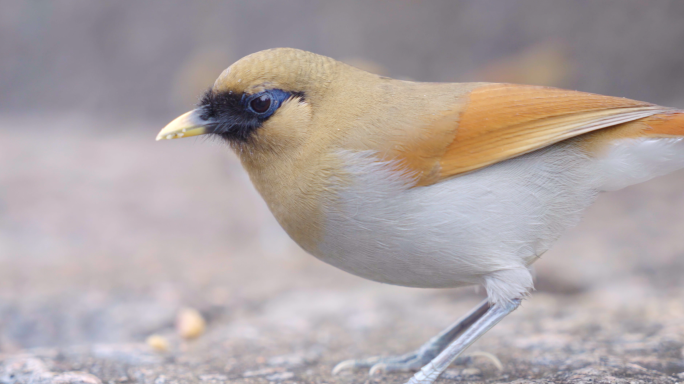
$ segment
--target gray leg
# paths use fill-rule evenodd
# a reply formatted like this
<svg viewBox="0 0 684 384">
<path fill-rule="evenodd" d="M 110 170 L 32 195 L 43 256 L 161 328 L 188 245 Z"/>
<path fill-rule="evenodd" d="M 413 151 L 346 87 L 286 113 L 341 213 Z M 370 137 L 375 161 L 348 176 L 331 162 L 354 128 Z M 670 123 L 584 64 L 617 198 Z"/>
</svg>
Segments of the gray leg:
<svg viewBox="0 0 684 384">
<path fill-rule="evenodd" d="M 391 357 L 375 357 L 358 360 L 350 360 L 344 361 L 336 365 L 332 373 L 336 374 L 345 369 L 364 368 L 370 368 L 371 375 L 380 371 L 390 372 L 391 371 L 406 371 L 419 369 L 431 361 L 450 343 L 483 316 L 490 308 L 489 301 L 485 300 L 469 313 L 423 345 L 418 350 L 404 355 Z"/>
<path fill-rule="evenodd" d="M 425 366 L 410 379 L 406 384 L 432 384 L 447 367 L 466 349 L 480 337 L 520 305 L 522 299 L 516 299 L 509 303 L 494 305 L 469 328 L 464 332 L 451 344 L 447 347 L 434 359 Z"/>
</svg>

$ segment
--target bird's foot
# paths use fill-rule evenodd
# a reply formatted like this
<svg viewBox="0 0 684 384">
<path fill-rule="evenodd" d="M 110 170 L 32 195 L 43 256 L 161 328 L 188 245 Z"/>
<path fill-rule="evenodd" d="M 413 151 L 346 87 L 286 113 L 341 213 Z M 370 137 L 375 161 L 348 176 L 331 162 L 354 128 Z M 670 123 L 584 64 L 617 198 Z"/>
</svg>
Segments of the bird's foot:
<svg viewBox="0 0 684 384">
<path fill-rule="evenodd" d="M 432 360 L 436 354 L 418 350 L 414 352 L 398 356 L 379 356 L 355 360 L 349 360 L 343 361 L 336 365 L 332 371 L 333 375 L 337 374 L 343 370 L 365 368 L 370 368 L 369 374 L 372 375 L 382 372 L 405 371 L 412 371 L 417 370 Z"/>
<path fill-rule="evenodd" d="M 343 361 L 336 365 L 332 372 L 334 376 L 344 370 L 363 368 L 369 368 L 369 374 L 374 375 L 387 372 L 399 372 L 416 371 L 430 362 L 437 355 L 439 351 L 431 351 L 420 350 L 400 356 L 383 357 L 379 356 L 363 359 Z M 485 352 L 473 352 L 458 357 L 454 364 L 459 365 L 464 365 L 471 364 L 474 357 L 484 357 L 491 361 L 499 370 L 503 370 L 503 365 L 496 356 Z"/>
</svg>

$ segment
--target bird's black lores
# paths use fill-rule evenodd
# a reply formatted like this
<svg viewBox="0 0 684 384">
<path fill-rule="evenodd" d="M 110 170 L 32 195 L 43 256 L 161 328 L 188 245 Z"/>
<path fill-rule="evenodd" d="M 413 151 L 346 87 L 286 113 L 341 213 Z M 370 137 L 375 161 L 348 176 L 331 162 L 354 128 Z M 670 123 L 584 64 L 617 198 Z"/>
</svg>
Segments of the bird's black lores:
<svg viewBox="0 0 684 384">
<path fill-rule="evenodd" d="M 197 108 L 202 110 L 201 119 L 208 122 L 205 126 L 210 133 L 219 135 L 228 141 L 247 142 L 253 134 L 287 99 L 296 98 L 300 101 L 304 100 L 304 92 L 289 92 L 278 89 L 273 89 L 253 94 L 226 92 L 216 92 L 210 89 L 204 93 L 199 102 Z"/>
</svg>

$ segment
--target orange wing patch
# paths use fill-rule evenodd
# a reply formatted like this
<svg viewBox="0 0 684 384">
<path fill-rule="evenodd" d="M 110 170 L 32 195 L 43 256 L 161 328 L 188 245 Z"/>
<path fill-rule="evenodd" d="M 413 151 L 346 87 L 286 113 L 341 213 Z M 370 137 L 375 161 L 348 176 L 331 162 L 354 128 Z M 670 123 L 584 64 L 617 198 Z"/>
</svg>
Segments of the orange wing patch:
<svg viewBox="0 0 684 384">
<path fill-rule="evenodd" d="M 447 146 L 439 162 L 439 177 L 419 180 L 418 185 L 429 185 L 442 179 L 478 169 L 508 159 L 551 145 L 566 139 L 604 128 L 640 119 L 667 111 L 667 109 L 645 102 L 546 87 L 505 84 L 490 84 L 477 88 L 469 93 L 469 100 L 461 113 L 453 141 Z"/>
</svg>

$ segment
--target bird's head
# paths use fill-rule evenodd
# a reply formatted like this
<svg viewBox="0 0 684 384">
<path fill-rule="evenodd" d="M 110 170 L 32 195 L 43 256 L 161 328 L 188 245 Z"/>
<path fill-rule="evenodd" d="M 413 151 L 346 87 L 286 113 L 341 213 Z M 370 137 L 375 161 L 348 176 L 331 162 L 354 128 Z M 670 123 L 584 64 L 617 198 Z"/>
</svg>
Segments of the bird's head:
<svg viewBox="0 0 684 384">
<path fill-rule="evenodd" d="M 289 48 L 279 48 L 259 52 L 246 56 L 229 67 L 220 75 L 213 85 L 201 98 L 197 108 L 180 116 L 167 125 L 157 136 L 157 140 L 179 138 L 207 134 L 221 136 L 234 147 L 249 145 L 283 146 L 288 144 L 292 146 L 306 137 L 310 128 L 313 111 L 323 99 L 341 64 L 335 60 L 308 52 Z"/>
<path fill-rule="evenodd" d="M 360 116 L 374 116 L 364 111 L 372 105 L 358 95 L 365 95 L 373 101 L 375 95 L 367 90 L 368 84 L 379 77 L 326 57 L 297 49 L 279 48 L 254 53 L 239 60 L 226 69 L 204 95 L 195 109 L 178 117 L 159 132 L 157 140 L 206 135 L 222 137 L 235 150 L 257 189 L 262 195 L 278 220 L 292 237 L 307 250 L 315 251 L 318 229 L 322 228 L 318 199 L 326 188 L 325 176 L 332 167 L 330 156 L 325 155 L 326 149 L 337 145 L 348 133 L 348 126 L 366 126 L 358 123 Z"/>
</svg>

